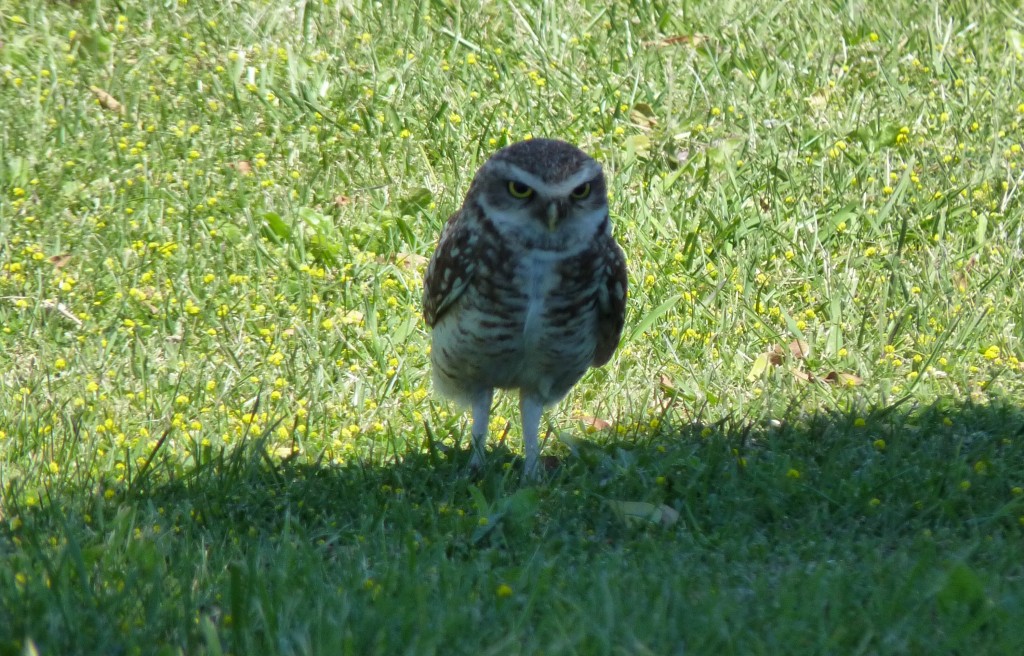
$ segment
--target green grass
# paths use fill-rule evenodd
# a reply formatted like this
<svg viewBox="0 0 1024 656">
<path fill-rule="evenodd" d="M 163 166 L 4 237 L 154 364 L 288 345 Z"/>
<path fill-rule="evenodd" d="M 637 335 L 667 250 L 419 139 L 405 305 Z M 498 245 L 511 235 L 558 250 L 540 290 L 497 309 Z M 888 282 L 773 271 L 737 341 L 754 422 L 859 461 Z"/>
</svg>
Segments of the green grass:
<svg viewBox="0 0 1024 656">
<path fill-rule="evenodd" d="M 0 1 L 0 654 L 65 653 L 469 653 L 789 654 L 1022 653 L 1024 647 L 1024 228 L 1021 199 L 1024 176 L 1024 28 L 1013 3 L 823 2 L 606 3 L 190 2 Z M 475 168 L 497 147 L 532 135 L 567 138 L 604 162 L 617 232 L 630 264 L 631 295 L 624 343 L 610 365 L 590 373 L 548 419 L 548 476 L 534 488 L 519 484 L 521 443 L 514 404 L 502 399 L 493 421 L 491 467 L 475 479 L 466 474 L 468 419 L 429 392 L 426 335 L 418 312 L 422 270 L 445 220 L 461 201 Z"/>
</svg>

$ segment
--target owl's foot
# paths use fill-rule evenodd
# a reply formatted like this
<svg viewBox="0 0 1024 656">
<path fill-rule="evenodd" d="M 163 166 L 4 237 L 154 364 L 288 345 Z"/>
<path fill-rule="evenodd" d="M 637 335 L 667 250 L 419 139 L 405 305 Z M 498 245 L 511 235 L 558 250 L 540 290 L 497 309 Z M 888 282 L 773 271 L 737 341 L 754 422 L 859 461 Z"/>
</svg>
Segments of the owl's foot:
<svg viewBox="0 0 1024 656">
<path fill-rule="evenodd" d="M 479 472 L 485 465 L 485 456 L 482 449 L 478 450 L 475 446 L 472 449 L 472 453 L 469 464 L 470 471 Z"/>
<path fill-rule="evenodd" d="M 543 410 L 543 406 L 539 399 L 531 395 L 521 392 L 520 397 L 520 408 L 522 424 L 525 457 L 523 477 L 524 481 L 534 482 L 540 478 L 539 463 L 539 426 Z"/>
</svg>

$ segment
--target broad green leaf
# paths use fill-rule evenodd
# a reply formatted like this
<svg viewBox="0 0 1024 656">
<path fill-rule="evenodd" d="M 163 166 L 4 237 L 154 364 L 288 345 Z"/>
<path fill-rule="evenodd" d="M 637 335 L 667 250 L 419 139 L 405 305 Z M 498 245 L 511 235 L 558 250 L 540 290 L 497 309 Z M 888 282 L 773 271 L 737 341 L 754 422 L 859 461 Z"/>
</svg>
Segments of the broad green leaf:
<svg viewBox="0 0 1024 656">
<path fill-rule="evenodd" d="M 629 136 L 625 139 L 623 144 L 625 149 L 625 160 L 628 161 L 638 158 L 644 159 L 648 156 L 651 144 L 650 138 L 643 134 L 637 134 Z"/>
<path fill-rule="evenodd" d="M 965 564 L 959 562 L 948 572 L 944 586 L 938 591 L 937 598 L 940 608 L 948 612 L 952 612 L 959 607 L 975 607 L 983 603 L 985 599 L 985 590 L 983 582 L 975 571 Z"/>
<path fill-rule="evenodd" d="M 230 244 L 237 244 L 241 242 L 243 238 L 242 232 L 236 225 L 228 223 L 218 227 L 219 234 Z"/>
<path fill-rule="evenodd" d="M 988 219 L 986 213 L 982 212 L 978 217 L 974 233 L 975 246 L 982 247 L 985 244 L 987 235 L 987 227 Z"/>
<path fill-rule="evenodd" d="M 319 236 L 328 236 L 334 232 L 334 225 L 330 218 L 312 208 L 306 207 L 302 207 L 297 210 L 296 215 L 301 222 Z"/>
<path fill-rule="evenodd" d="M 830 307 L 829 326 L 826 341 L 826 354 L 832 357 L 836 356 L 844 344 L 842 325 L 842 305 L 839 295 L 834 295 L 830 302 Z"/>
<path fill-rule="evenodd" d="M 263 217 L 266 224 L 270 229 L 273 234 L 282 239 L 291 239 L 292 235 L 291 229 L 277 213 L 271 212 L 266 212 Z"/>
<path fill-rule="evenodd" d="M 397 202 L 398 216 L 414 216 L 428 207 L 433 198 L 432 192 L 426 188 L 417 188 L 412 190 L 409 194 Z"/>
<path fill-rule="evenodd" d="M 1006 30 L 1006 38 L 1009 45 L 1016 55 L 1018 57 L 1024 56 L 1024 34 L 1017 30 L 1011 28 Z"/>
<path fill-rule="evenodd" d="M 641 335 L 662 316 L 675 306 L 682 298 L 682 295 L 675 295 L 647 313 L 642 319 L 633 329 L 627 341 L 632 341 Z"/>
<path fill-rule="evenodd" d="M 754 361 L 746 378 L 747 382 L 753 382 L 759 379 L 768 368 L 770 364 L 770 354 L 767 352 L 761 352 Z"/>
<path fill-rule="evenodd" d="M 316 235 L 309 239 L 309 251 L 317 261 L 333 266 L 337 264 L 337 258 L 342 253 L 342 248 L 340 244 L 332 240 Z"/>
<path fill-rule="evenodd" d="M 707 160 L 710 167 L 716 170 L 723 170 L 732 167 L 739 154 L 746 142 L 745 137 L 739 136 L 734 136 L 721 139 L 715 142 L 707 151 Z"/>
<path fill-rule="evenodd" d="M 882 148 L 894 146 L 901 127 L 894 124 L 877 125 L 879 124 L 870 124 L 862 126 L 847 134 L 848 140 L 860 142 L 869 153 L 874 153 Z"/>
</svg>

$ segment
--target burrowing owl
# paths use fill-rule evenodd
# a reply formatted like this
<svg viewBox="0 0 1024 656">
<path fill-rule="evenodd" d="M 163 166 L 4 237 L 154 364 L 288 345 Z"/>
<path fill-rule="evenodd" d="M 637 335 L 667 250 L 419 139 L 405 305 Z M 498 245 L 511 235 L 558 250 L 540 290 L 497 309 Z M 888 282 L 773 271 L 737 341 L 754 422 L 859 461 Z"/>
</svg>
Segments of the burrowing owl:
<svg viewBox="0 0 1024 656">
<path fill-rule="evenodd" d="M 623 330 L 628 276 L 623 253 L 612 236 L 602 165 L 574 146 L 558 140 L 536 139 L 513 144 L 496 152 L 477 172 L 460 210 L 449 218 L 425 274 L 423 300 L 425 322 L 433 329 L 431 357 L 434 387 L 444 395 L 472 408 L 473 467 L 482 464 L 494 388 L 519 389 L 526 477 L 537 475 L 539 426 L 543 408 L 563 398 L 589 367 L 605 365 L 616 348 Z"/>
</svg>

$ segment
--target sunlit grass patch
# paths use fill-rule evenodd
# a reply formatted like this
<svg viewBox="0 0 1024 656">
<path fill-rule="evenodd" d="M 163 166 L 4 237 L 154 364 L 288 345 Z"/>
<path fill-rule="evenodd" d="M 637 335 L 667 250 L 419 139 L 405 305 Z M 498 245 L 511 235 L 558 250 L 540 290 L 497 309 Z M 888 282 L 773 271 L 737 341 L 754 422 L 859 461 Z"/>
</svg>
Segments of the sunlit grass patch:
<svg viewBox="0 0 1024 656">
<path fill-rule="evenodd" d="M 425 653 L 459 638 L 467 651 L 834 651 L 1015 651 L 1022 510 L 1020 400 L 1024 394 L 1024 241 L 1020 199 L 1024 138 L 1021 37 L 1000 8 L 893 3 L 838 8 L 811 3 L 686 6 L 344 3 L 6 3 L 0 0 L 0 552 L 0 626 L 13 626 L 0 651 L 81 649 L 147 652 L 154 643 L 185 651 L 387 651 L 417 643 Z M 501 400 L 492 427 L 495 466 L 476 482 L 462 476 L 467 419 L 430 393 L 427 338 L 419 314 L 422 270 L 446 218 L 459 204 L 477 166 L 496 148 L 535 135 L 577 142 L 606 166 L 616 233 L 629 259 L 631 296 L 624 340 L 611 365 L 591 372 L 546 421 L 551 481 L 536 491 L 519 491 L 516 406 Z M 490 622 L 515 642 L 478 630 Z"/>
</svg>

